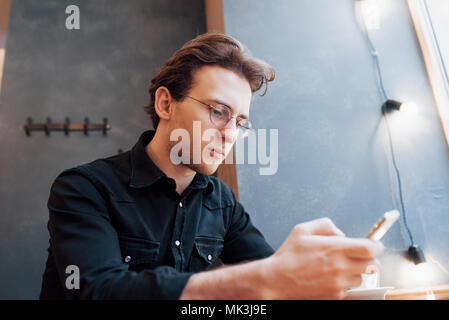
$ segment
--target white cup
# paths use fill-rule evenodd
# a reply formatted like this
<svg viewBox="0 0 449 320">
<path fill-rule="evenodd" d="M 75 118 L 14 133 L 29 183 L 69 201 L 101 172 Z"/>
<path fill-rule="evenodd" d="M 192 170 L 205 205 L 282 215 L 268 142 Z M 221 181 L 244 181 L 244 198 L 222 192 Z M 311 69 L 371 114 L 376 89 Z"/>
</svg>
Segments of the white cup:
<svg viewBox="0 0 449 320">
<path fill-rule="evenodd" d="M 379 277 L 377 272 L 375 273 L 365 273 L 361 274 L 362 280 L 362 282 L 358 289 L 371 289 L 379 287 Z"/>
</svg>

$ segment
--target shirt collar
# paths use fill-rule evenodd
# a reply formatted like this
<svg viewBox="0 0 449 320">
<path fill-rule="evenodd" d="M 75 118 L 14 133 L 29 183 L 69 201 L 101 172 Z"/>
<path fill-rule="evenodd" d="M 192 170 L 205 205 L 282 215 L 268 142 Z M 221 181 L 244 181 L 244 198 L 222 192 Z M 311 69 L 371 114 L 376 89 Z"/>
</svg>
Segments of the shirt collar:
<svg viewBox="0 0 449 320">
<path fill-rule="evenodd" d="M 155 130 L 149 130 L 142 133 L 138 141 L 131 150 L 131 166 L 130 187 L 138 188 L 150 186 L 158 180 L 164 177 L 168 178 L 154 163 L 148 155 L 145 148 L 155 135 Z M 213 191 L 213 184 L 211 181 L 209 176 L 197 173 L 189 186 L 193 189 L 202 189 L 207 187 L 208 194 Z"/>
</svg>

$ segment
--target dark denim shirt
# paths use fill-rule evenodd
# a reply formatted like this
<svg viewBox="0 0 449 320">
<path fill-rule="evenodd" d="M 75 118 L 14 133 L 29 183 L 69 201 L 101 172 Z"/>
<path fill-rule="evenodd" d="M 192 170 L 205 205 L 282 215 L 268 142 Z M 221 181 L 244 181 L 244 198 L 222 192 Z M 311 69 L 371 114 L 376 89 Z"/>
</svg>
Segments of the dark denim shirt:
<svg viewBox="0 0 449 320">
<path fill-rule="evenodd" d="M 42 299 L 178 299 L 191 274 L 206 270 L 218 257 L 225 265 L 267 257 L 273 253 L 273 249 L 265 240 L 262 234 L 253 226 L 247 213 L 229 188 L 217 178 L 196 173 L 194 179 L 182 195 L 177 194 L 175 181 L 164 174 L 151 160 L 144 148 L 154 136 L 154 131 L 146 131 L 130 151 L 63 171 L 53 183 L 48 201 L 50 242 L 40 297 Z M 71 265 L 77 266 L 79 271 L 79 289 L 67 287 L 66 282 L 75 283 L 73 270 L 65 269 Z"/>
</svg>

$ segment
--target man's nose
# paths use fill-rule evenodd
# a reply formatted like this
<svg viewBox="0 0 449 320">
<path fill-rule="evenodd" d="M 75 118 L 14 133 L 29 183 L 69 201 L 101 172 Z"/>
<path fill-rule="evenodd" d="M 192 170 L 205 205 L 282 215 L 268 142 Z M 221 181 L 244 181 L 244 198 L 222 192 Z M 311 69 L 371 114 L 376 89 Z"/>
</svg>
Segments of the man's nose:
<svg viewBox="0 0 449 320">
<path fill-rule="evenodd" d="M 236 118 L 232 117 L 228 122 L 225 127 L 222 128 L 221 131 L 222 136 L 225 138 L 225 142 L 228 143 L 234 143 L 234 142 L 236 139 L 238 134 L 238 130 L 236 122 L 237 122 Z"/>
</svg>

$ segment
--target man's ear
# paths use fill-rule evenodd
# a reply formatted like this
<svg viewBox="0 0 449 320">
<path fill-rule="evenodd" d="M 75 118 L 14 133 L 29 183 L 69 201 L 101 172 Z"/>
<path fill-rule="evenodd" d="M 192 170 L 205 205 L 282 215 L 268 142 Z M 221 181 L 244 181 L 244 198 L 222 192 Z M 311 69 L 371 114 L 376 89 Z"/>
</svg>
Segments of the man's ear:
<svg viewBox="0 0 449 320">
<path fill-rule="evenodd" d="M 158 115 L 160 119 L 169 120 L 171 117 L 173 113 L 173 99 L 169 91 L 166 87 L 162 86 L 156 90 L 155 95 L 155 100 L 154 105 L 156 114 Z"/>
</svg>

